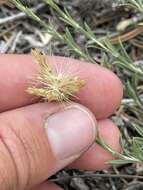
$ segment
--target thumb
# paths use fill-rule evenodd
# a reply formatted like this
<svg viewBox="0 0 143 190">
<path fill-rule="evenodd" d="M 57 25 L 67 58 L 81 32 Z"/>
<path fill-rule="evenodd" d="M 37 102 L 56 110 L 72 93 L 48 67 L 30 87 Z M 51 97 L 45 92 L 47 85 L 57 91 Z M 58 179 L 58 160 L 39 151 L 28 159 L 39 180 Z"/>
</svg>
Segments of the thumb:
<svg viewBox="0 0 143 190">
<path fill-rule="evenodd" d="M 0 185 L 1 189 L 6 190 L 21 190 L 33 187 L 35 185 L 39 184 L 45 180 L 50 176 L 55 173 L 62 168 L 72 162 L 88 149 L 90 145 L 94 142 L 96 134 L 96 122 L 93 115 L 85 108 L 78 104 L 72 104 L 65 106 L 62 108 L 61 104 L 49 103 L 41 103 L 29 106 L 6 112 L 0 114 L 0 150 L 1 154 L 0 159 Z"/>
</svg>

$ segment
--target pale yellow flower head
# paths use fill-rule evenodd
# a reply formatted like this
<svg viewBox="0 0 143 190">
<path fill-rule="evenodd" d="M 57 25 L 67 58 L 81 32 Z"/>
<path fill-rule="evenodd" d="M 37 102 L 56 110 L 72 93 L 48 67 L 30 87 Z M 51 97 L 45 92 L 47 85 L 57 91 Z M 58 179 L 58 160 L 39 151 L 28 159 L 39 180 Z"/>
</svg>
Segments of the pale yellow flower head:
<svg viewBox="0 0 143 190">
<path fill-rule="evenodd" d="M 41 97 L 46 100 L 49 101 L 58 101 L 56 102 L 66 101 L 70 100 L 70 98 L 74 97 L 77 92 L 84 86 L 85 86 L 85 81 L 80 79 L 79 78 L 78 76 L 74 76 L 69 74 L 70 73 L 63 73 L 59 71 L 59 73 L 49 62 L 48 64 L 48 59 L 46 55 L 40 52 L 39 50 L 35 49 L 33 51 L 32 49 L 32 54 L 36 62 L 39 64 L 40 68 L 38 76 L 35 79 L 35 83 L 33 86 L 29 87 L 27 91 L 31 94 Z"/>
</svg>

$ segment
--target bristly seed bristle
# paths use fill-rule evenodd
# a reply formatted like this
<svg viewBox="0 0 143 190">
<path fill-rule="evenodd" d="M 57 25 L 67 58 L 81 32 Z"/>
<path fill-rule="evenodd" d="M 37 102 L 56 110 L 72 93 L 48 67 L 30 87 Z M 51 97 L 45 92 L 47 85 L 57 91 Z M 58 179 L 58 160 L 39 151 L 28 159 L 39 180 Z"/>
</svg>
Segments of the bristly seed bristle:
<svg viewBox="0 0 143 190">
<path fill-rule="evenodd" d="M 32 86 L 27 89 L 28 93 L 41 97 L 46 100 L 52 102 L 50 101 L 55 101 L 59 102 L 64 101 L 68 101 L 71 99 L 70 98 L 74 97 L 77 92 L 84 86 L 85 86 L 86 82 L 85 81 L 78 78 L 78 76 L 71 76 L 68 74 L 63 74 L 56 71 L 54 67 L 50 64 L 48 62 L 47 56 L 43 53 L 36 49 L 35 49 L 33 50 L 32 51 L 32 55 L 37 63 L 39 64 L 40 68 L 39 74 L 38 75 L 35 80 L 35 85 Z"/>
</svg>

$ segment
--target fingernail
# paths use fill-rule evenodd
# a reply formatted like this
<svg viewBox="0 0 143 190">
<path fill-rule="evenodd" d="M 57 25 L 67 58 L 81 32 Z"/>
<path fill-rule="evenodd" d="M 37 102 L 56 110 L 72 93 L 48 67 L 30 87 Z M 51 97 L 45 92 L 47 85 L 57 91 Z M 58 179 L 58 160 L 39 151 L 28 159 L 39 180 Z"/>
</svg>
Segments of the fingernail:
<svg viewBox="0 0 143 190">
<path fill-rule="evenodd" d="M 92 145 L 95 140 L 96 134 L 96 121 L 94 117 L 91 113 L 81 106 L 75 106 L 68 108 L 63 111 L 54 114 L 48 117 L 46 121 L 45 126 L 50 144 L 53 152 L 57 159 L 62 160 L 78 155 L 79 155 L 84 151 L 91 145 Z"/>
</svg>

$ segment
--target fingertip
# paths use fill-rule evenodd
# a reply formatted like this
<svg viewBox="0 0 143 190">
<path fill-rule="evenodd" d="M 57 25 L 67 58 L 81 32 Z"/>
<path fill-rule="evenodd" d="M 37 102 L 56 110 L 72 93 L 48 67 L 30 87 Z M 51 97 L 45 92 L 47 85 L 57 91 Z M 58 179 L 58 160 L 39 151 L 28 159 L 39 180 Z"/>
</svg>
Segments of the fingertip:
<svg viewBox="0 0 143 190">
<path fill-rule="evenodd" d="M 97 64 L 91 64 L 87 62 L 82 61 L 69 58 L 59 57 L 59 61 L 60 59 L 63 65 L 64 65 L 68 63 L 70 65 L 74 65 L 75 69 L 76 67 L 77 72 L 80 71 L 79 76 L 87 82 L 85 86 L 85 87 L 82 88 L 78 94 L 79 100 L 79 102 L 89 108 L 95 115 L 97 119 L 102 119 L 106 118 L 112 114 L 119 106 L 121 102 L 123 95 L 123 87 L 122 83 L 118 77 L 111 71 L 108 69 Z M 58 57 L 52 57 L 52 61 L 55 62 L 54 59 L 57 59 Z"/>
<path fill-rule="evenodd" d="M 110 92 L 106 94 L 109 94 L 109 101 L 107 104 L 107 108 L 110 106 L 111 106 L 111 110 L 109 110 L 109 113 L 107 110 L 107 117 L 103 117 L 106 118 L 116 111 L 120 105 L 123 97 L 123 85 L 121 81 L 117 75 L 112 72 L 108 70 L 109 75 L 107 76 L 110 76 L 109 79 L 107 77 L 109 85 L 107 83 L 107 88 L 110 84 L 110 89 L 108 89 L 108 92 Z M 108 103 L 110 104 L 109 106 Z"/>
<path fill-rule="evenodd" d="M 120 141 L 119 143 L 120 135 L 121 134 L 119 129 L 112 120 L 108 119 L 100 121 L 98 123 L 99 128 L 98 126 L 98 128 L 100 136 L 100 137 L 104 139 L 105 143 L 106 143 L 110 146 L 116 151 L 120 151 L 121 150 Z"/>
<path fill-rule="evenodd" d="M 81 95 L 81 103 L 85 105 L 91 110 L 94 112 L 97 119 L 104 119 L 108 117 L 118 108 L 121 103 L 121 102 L 123 95 L 123 86 L 119 78 L 111 71 L 105 68 L 98 65 L 94 65 L 90 64 L 87 64 L 88 69 L 86 74 L 87 74 L 88 82 L 86 86 L 80 91 Z M 89 65 L 91 66 L 89 67 L 88 65 Z M 90 91 L 90 95 L 89 93 Z"/>
<path fill-rule="evenodd" d="M 119 128 L 109 119 L 104 120 L 100 121 L 98 125 L 99 125 L 99 132 L 100 136 L 104 141 L 107 145 L 108 145 L 116 152 L 121 152 L 120 137 L 120 133 Z M 108 169 L 110 166 L 109 161 L 113 160 L 116 158 L 110 152 L 100 146 L 101 145 L 95 144 L 94 151 L 95 151 L 96 161 L 96 170 L 99 171 L 104 169 Z"/>
<path fill-rule="evenodd" d="M 73 163 L 70 167 L 75 168 L 90 170 L 94 170 L 99 171 L 105 169 L 107 169 L 110 165 L 107 163 L 111 160 L 113 160 L 115 159 L 112 154 L 97 144 L 96 143 L 92 145 L 92 146 L 82 157 Z M 120 131 L 112 121 L 107 119 L 107 120 L 100 121 L 98 124 L 100 137 L 104 140 L 104 142 L 108 144 L 114 151 L 120 152 L 121 150 L 120 141 L 119 143 L 120 135 Z"/>
</svg>

